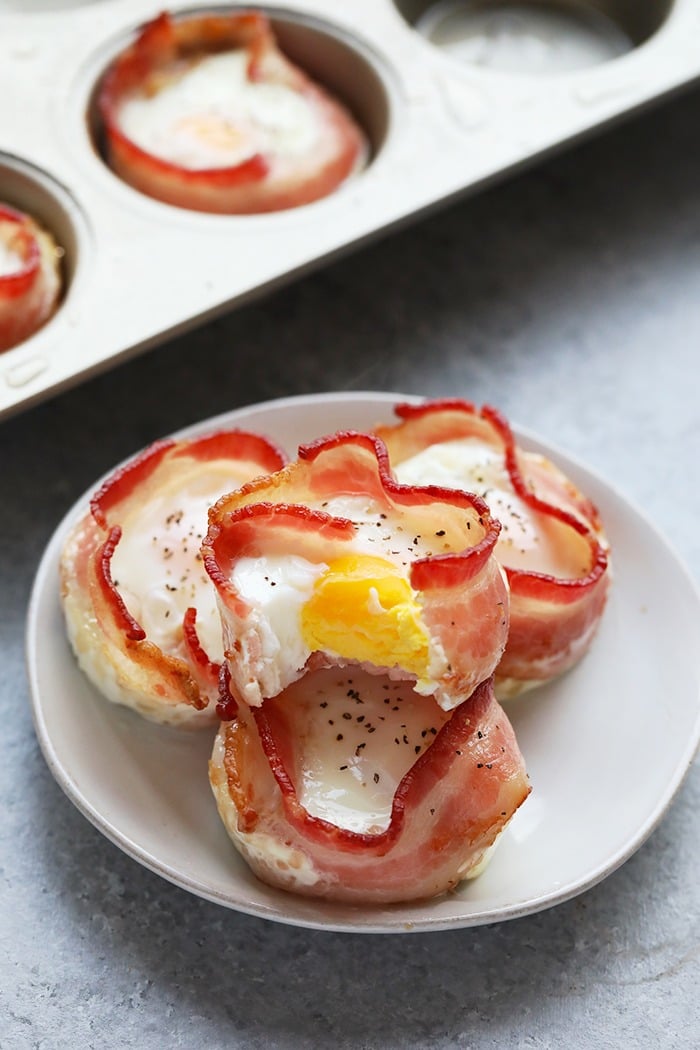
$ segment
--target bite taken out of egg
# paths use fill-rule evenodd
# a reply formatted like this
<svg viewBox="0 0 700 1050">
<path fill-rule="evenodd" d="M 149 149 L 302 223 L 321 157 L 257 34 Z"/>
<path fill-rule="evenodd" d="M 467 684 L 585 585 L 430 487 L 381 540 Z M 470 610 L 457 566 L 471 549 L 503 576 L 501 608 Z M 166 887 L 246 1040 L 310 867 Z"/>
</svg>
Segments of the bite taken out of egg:
<svg viewBox="0 0 700 1050">
<path fill-rule="evenodd" d="M 505 651 L 496 673 L 496 694 L 504 700 L 569 670 L 583 657 L 592 642 L 604 610 L 610 579 L 608 545 L 596 507 L 554 464 L 540 455 L 520 449 L 505 418 L 492 407 L 477 409 L 466 401 L 444 400 L 396 407 L 400 423 L 376 428 L 386 445 L 394 474 L 402 483 L 435 484 L 481 495 L 502 526 L 494 554 L 504 568 L 510 587 L 510 629 Z"/>
<path fill-rule="evenodd" d="M 220 815 L 236 848 L 262 881 L 301 894 L 354 903 L 388 903 L 434 897 L 481 872 L 497 839 L 530 790 L 519 749 L 507 717 L 494 698 L 492 679 L 488 679 L 449 713 L 404 682 L 356 668 L 313 670 L 257 709 L 228 699 L 210 763 L 210 781 Z"/>
<path fill-rule="evenodd" d="M 229 429 L 189 440 L 157 442 L 110 476 L 93 497 L 89 509 L 68 534 L 61 557 L 61 600 L 70 642 L 83 671 L 102 694 L 110 700 L 132 708 L 151 720 L 190 728 L 215 723 L 218 675 L 223 655 L 221 628 L 214 590 L 203 568 L 200 547 L 207 525 L 207 510 L 225 491 L 282 466 L 285 456 L 264 437 Z"/>
<path fill-rule="evenodd" d="M 98 98 L 109 166 L 125 181 L 151 197 L 183 208 L 230 214 L 274 211 L 306 204 L 328 195 L 363 165 L 368 154 L 365 136 L 347 109 L 297 67 L 278 48 L 269 21 L 259 12 L 173 16 L 163 13 L 145 26 L 130 47 L 117 57 L 104 76 Z"/>
<path fill-rule="evenodd" d="M 205 567 L 217 589 L 233 693 L 242 702 L 256 707 L 286 689 L 311 668 L 356 666 L 411 682 L 419 695 L 432 696 L 445 711 L 459 705 L 494 669 L 502 655 L 508 629 L 508 592 L 503 575 L 492 553 L 500 531 L 481 499 L 443 489 L 398 485 L 389 474 L 383 444 L 369 435 L 342 433 L 300 449 L 299 458 L 284 469 L 224 497 L 210 512 L 210 527 L 203 549 Z"/>
</svg>

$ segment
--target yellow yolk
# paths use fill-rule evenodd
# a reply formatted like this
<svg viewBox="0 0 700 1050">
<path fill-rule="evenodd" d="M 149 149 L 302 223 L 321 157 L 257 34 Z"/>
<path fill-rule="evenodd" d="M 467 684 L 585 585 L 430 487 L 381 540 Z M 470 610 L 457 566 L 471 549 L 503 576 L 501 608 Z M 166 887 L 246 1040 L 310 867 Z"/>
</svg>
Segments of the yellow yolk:
<svg viewBox="0 0 700 1050">
<path fill-rule="evenodd" d="M 427 677 L 430 658 L 428 634 L 421 618 L 421 609 L 410 586 L 398 566 L 384 559 L 369 555 L 352 554 L 335 559 L 315 582 L 313 593 L 301 610 L 302 637 L 310 650 L 331 650 L 343 658 L 367 662 L 382 667 L 398 666 L 422 679 Z"/>
<path fill-rule="evenodd" d="M 178 121 L 175 127 L 175 132 L 191 136 L 193 140 L 197 140 L 203 147 L 224 152 L 228 150 L 234 151 L 239 149 L 243 151 L 250 148 L 245 131 L 237 127 L 221 114 L 203 114 L 199 115 L 189 115 Z"/>
</svg>

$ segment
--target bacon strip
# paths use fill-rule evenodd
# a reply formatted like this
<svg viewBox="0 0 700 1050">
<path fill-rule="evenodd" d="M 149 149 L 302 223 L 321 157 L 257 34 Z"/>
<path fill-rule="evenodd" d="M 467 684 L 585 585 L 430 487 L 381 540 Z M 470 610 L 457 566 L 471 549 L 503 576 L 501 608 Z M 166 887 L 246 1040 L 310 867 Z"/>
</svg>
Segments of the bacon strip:
<svg viewBox="0 0 700 1050">
<path fill-rule="evenodd" d="M 265 631 L 255 611 L 237 589 L 231 575 L 239 558 L 272 550 L 299 556 L 313 563 L 330 563 L 354 550 L 355 524 L 323 509 L 323 505 L 340 496 L 363 496 L 373 500 L 390 527 L 393 521 L 406 534 L 433 546 L 428 556 L 412 553 L 406 573 L 421 608 L 423 621 L 432 639 L 444 649 L 447 665 L 434 692 L 441 705 L 449 710 L 492 672 L 502 654 L 508 627 L 508 600 L 504 579 L 492 555 L 499 530 L 482 499 L 438 487 L 400 486 L 390 474 L 385 446 L 374 436 L 345 432 L 301 448 L 298 460 L 272 476 L 251 483 L 221 499 L 211 512 L 209 532 L 202 548 L 205 567 L 218 591 L 227 653 L 236 695 L 257 706 L 304 673 L 305 666 L 294 667 L 290 677 L 280 677 L 279 670 L 265 655 Z M 315 667 L 320 659 L 335 662 L 332 653 L 311 653 Z"/>
<path fill-rule="evenodd" d="M 21 260 L 21 267 L 6 274 L 0 273 L 0 352 L 10 349 L 28 338 L 48 321 L 55 311 L 61 293 L 60 252 L 53 238 L 30 217 L 5 205 L 0 204 L 0 245 L 16 254 Z"/>
<path fill-rule="evenodd" d="M 210 659 L 198 636 L 196 624 L 196 608 L 188 607 L 183 618 L 183 638 L 191 664 L 199 669 L 200 674 L 208 679 L 212 687 L 218 689 L 221 664 Z"/>
<path fill-rule="evenodd" d="M 493 843 L 530 791 L 519 750 L 510 723 L 494 698 L 492 679 L 485 681 L 454 710 L 433 741 L 404 776 L 395 792 L 389 828 L 376 834 L 353 832 L 310 814 L 301 803 L 294 771 L 304 767 L 304 736 L 295 731 L 295 705 L 286 703 L 284 694 L 253 711 L 242 703 L 231 720 L 222 724 L 210 763 L 210 780 L 221 817 L 237 849 L 264 882 L 303 894 L 352 902 L 390 903 L 431 897 L 449 890 L 478 870 Z"/>
<path fill-rule="evenodd" d="M 103 80 L 97 101 L 105 135 L 108 164 L 120 177 L 141 192 L 169 204 L 200 211 L 233 214 L 269 212 L 307 204 L 331 193 L 357 168 L 366 152 L 366 139 L 347 110 L 287 60 L 278 49 L 267 18 L 255 13 L 197 16 L 175 20 L 165 12 L 146 25 L 132 45 L 115 60 Z M 120 124 L 120 109 L 128 97 L 156 94 L 167 80 L 177 79 L 202 56 L 243 49 L 248 53 L 248 77 L 251 82 L 280 84 L 297 93 L 314 112 L 322 132 L 322 140 L 294 160 L 258 153 L 233 167 L 188 169 L 149 153 L 128 138 Z"/>
<path fill-rule="evenodd" d="M 566 671 L 577 663 L 588 649 L 603 612 L 609 585 L 608 547 L 596 507 L 562 472 L 542 457 L 520 450 L 505 418 L 489 405 L 479 409 L 467 402 L 453 399 L 429 402 L 419 405 L 400 404 L 394 409 L 401 420 L 400 424 L 376 428 L 387 447 L 393 468 L 421 452 L 447 441 L 473 437 L 501 452 L 513 492 L 531 509 L 533 516 L 555 531 L 562 550 L 580 551 L 581 571 L 577 576 L 559 576 L 507 565 L 507 552 L 498 547 L 495 555 L 503 560 L 510 587 L 511 607 L 508 642 L 495 679 L 498 696 L 503 699 Z"/>
<path fill-rule="evenodd" d="M 61 595 L 70 642 L 86 675 L 111 701 L 130 706 L 152 720 L 193 727 L 214 722 L 219 666 L 205 651 L 197 632 L 195 608 L 187 608 L 180 629 L 181 640 L 172 651 L 165 651 L 152 641 L 130 610 L 112 570 L 114 556 L 122 538 L 121 522 L 162 493 L 173 493 L 210 471 L 220 474 L 222 487 L 234 485 L 282 465 L 285 455 L 264 438 L 233 429 L 188 440 L 157 442 L 115 472 L 94 495 L 89 510 L 68 535 L 61 561 Z M 202 530 L 206 523 L 207 505 L 202 503 Z M 192 558 L 199 556 L 192 542 Z"/>
</svg>

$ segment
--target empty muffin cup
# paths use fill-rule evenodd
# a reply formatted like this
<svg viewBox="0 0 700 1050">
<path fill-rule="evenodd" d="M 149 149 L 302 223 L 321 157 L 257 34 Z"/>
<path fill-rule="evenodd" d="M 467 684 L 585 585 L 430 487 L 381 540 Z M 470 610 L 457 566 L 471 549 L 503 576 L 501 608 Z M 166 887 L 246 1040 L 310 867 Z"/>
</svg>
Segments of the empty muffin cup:
<svg viewBox="0 0 700 1050">
<path fill-rule="evenodd" d="M 671 0 L 659 0 L 638 6 L 621 0 L 451 0 L 426 3 L 422 0 L 396 0 L 397 9 L 417 31 L 449 57 L 478 68 L 518 74 L 552 74 L 569 73 L 610 61 L 634 49 L 652 36 L 663 22 L 671 7 Z"/>
</svg>

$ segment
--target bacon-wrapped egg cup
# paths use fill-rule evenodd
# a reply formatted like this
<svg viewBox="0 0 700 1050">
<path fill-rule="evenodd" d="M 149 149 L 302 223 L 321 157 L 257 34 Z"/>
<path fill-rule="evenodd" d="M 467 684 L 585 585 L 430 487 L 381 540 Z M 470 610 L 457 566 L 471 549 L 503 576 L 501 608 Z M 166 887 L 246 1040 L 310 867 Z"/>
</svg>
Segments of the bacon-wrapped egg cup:
<svg viewBox="0 0 700 1050">
<path fill-rule="evenodd" d="M 63 548 L 61 563 L 61 598 L 70 641 L 83 672 L 110 701 L 131 707 L 153 721 L 188 727 L 215 723 L 218 674 L 223 652 L 216 596 L 202 565 L 200 546 L 207 527 L 207 510 L 224 492 L 255 477 L 279 469 L 286 457 L 263 437 L 232 429 L 188 440 L 157 442 L 115 473 L 101 487 L 91 501 L 90 510 L 72 529 Z"/>
<path fill-rule="evenodd" d="M 493 671 L 501 657 L 508 633 L 508 594 L 504 577 L 493 555 L 500 528 L 483 501 L 473 495 L 432 487 L 400 486 L 391 476 L 383 444 L 373 436 L 346 432 L 301 447 L 298 459 L 272 476 L 259 479 L 222 498 L 210 511 L 210 526 L 203 549 L 205 567 L 217 589 L 234 695 L 253 707 L 278 694 L 312 666 L 358 664 L 414 681 L 417 692 L 433 696 L 446 711 L 454 707 Z"/>
<path fill-rule="evenodd" d="M 519 449 L 507 421 L 492 407 L 477 408 L 460 400 L 443 400 L 417 405 L 400 404 L 395 410 L 402 422 L 376 429 L 388 448 L 391 467 L 401 483 L 436 484 L 479 493 L 502 526 L 495 552 L 507 575 L 510 587 L 510 629 L 506 650 L 496 673 L 496 694 L 503 700 L 559 675 L 577 663 L 589 648 L 603 611 L 609 584 L 608 547 L 596 508 L 556 466 L 542 456 Z"/>
<path fill-rule="evenodd" d="M 62 284 L 60 264 L 62 253 L 53 237 L 32 218 L 0 202 L 0 352 L 10 349 L 31 336 L 48 321 L 55 311 L 60 297 Z"/>
<path fill-rule="evenodd" d="M 262 880 L 299 892 L 341 900 L 397 901 L 438 895 L 475 871 L 529 789 L 513 732 L 494 698 L 490 676 L 501 657 L 508 631 L 508 591 L 493 552 L 500 528 L 478 497 L 439 488 L 401 486 L 391 477 L 383 444 L 371 435 L 341 433 L 300 448 L 299 459 L 271 477 L 258 480 L 221 499 L 211 511 L 209 532 L 203 547 L 205 566 L 217 589 L 224 632 L 222 725 L 210 764 L 210 778 L 222 819 L 238 849 Z"/>
<path fill-rule="evenodd" d="M 108 164 L 121 178 L 146 195 L 180 207 L 216 213 L 250 213 L 274 211 L 306 204 L 330 194 L 367 159 L 366 137 L 348 111 L 280 52 L 266 17 L 254 12 L 226 15 L 209 14 L 176 19 L 164 12 L 145 27 L 133 44 L 114 61 L 103 79 L 98 98 Z"/>
<path fill-rule="evenodd" d="M 235 846 L 258 877 L 269 884 L 304 895 L 357 903 L 388 903 L 430 898 L 481 872 L 498 837 L 531 789 L 510 723 L 494 697 L 491 678 L 449 713 L 444 711 L 430 697 L 420 696 L 410 684 L 355 668 L 314 670 L 256 709 L 230 699 L 223 707 L 224 720 L 217 736 L 210 764 L 210 780 L 220 815 Z"/>
</svg>

